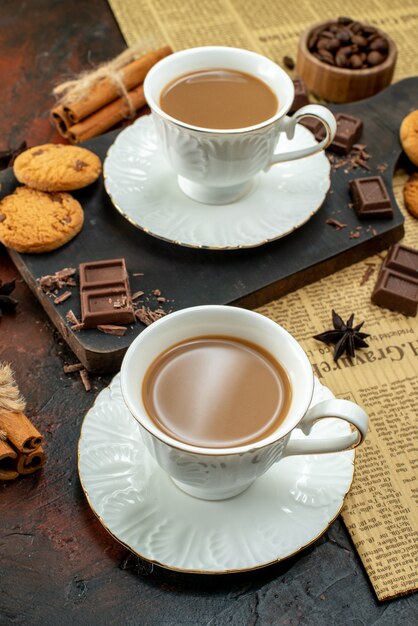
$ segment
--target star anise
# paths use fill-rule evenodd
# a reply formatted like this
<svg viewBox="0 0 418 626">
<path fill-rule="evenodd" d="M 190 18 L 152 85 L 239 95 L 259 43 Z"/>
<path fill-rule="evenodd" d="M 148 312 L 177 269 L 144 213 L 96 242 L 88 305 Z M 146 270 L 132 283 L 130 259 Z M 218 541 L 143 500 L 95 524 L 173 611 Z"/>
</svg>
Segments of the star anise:
<svg viewBox="0 0 418 626">
<path fill-rule="evenodd" d="M 334 329 L 315 335 L 314 338 L 322 342 L 335 345 L 333 357 L 336 362 L 345 352 L 349 357 L 354 357 L 356 348 L 369 347 L 364 339 L 371 335 L 359 331 L 365 322 L 363 322 L 353 327 L 354 317 L 354 312 L 350 317 L 345 324 L 341 317 L 332 309 L 332 320 Z"/>
<path fill-rule="evenodd" d="M 0 319 L 3 313 L 9 313 L 14 311 L 18 303 L 15 299 L 10 296 L 15 287 L 15 280 L 5 283 L 0 280 Z"/>
<path fill-rule="evenodd" d="M 2 170 L 12 166 L 16 157 L 27 148 L 27 144 L 24 140 L 20 145 L 14 148 L 8 148 L 4 150 L 0 150 L 0 170 Z"/>
</svg>

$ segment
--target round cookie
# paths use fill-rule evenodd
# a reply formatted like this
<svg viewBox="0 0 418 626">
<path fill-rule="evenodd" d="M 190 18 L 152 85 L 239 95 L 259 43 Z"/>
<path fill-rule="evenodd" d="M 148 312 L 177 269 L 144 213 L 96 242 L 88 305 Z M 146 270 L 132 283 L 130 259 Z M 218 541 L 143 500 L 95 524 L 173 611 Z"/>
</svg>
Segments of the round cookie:
<svg viewBox="0 0 418 626">
<path fill-rule="evenodd" d="M 13 167 L 16 178 L 21 182 L 35 189 L 43 191 L 66 191 L 78 189 L 87 186 L 96 180 L 101 172 L 101 162 L 97 155 L 86 149 L 76 146 L 56 144 L 46 144 L 30 148 L 22 153 L 15 159 Z"/>
<path fill-rule="evenodd" d="M 84 218 L 83 208 L 69 193 L 47 193 L 25 187 L 18 187 L 12 194 L 3 198 L 0 203 L 0 241 L 6 246 L 22 253 L 40 253 L 53 250 L 63 245 L 73 238 L 82 229 Z"/>
<path fill-rule="evenodd" d="M 403 191 L 405 205 L 407 209 L 414 217 L 418 219 L 418 173 L 414 173 L 408 180 L 405 185 Z"/>
<path fill-rule="evenodd" d="M 415 110 L 402 120 L 400 131 L 400 138 L 402 146 L 409 159 L 416 165 L 418 165 L 418 110 Z"/>
</svg>

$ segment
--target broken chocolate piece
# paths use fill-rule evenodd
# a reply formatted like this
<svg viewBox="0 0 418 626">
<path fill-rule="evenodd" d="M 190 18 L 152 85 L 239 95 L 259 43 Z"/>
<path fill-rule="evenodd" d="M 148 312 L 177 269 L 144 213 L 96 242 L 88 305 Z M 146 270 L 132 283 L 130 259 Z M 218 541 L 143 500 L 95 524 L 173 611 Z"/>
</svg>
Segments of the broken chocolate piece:
<svg viewBox="0 0 418 626">
<path fill-rule="evenodd" d="M 393 218 L 393 206 L 382 178 L 379 176 L 357 179 L 349 181 L 350 190 L 356 212 L 359 219 L 380 218 Z"/>
<path fill-rule="evenodd" d="M 87 370 L 83 369 L 79 371 L 79 374 L 85 389 L 88 393 L 91 389 L 91 385 L 89 377 Z"/>
<path fill-rule="evenodd" d="M 401 244 L 394 244 L 389 250 L 386 258 L 384 264 L 385 267 L 401 273 L 409 275 L 418 280 L 418 250 L 406 246 Z"/>
<path fill-rule="evenodd" d="M 76 363 L 72 364 L 68 364 L 63 366 L 63 370 L 65 374 L 77 372 L 83 369 L 84 369 L 84 367 L 82 363 Z"/>
<path fill-rule="evenodd" d="M 293 80 L 294 90 L 295 93 L 293 102 L 289 110 L 289 115 L 294 113 L 303 106 L 309 104 L 309 99 L 307 90 L 304 82 L 300 79 Z"/>
<path fill-rule="evenodd" d="M 124 326 L 120 326 L 108 324 L 102 324 L 97 326 L 97 329 L 103 333 L 112 335 L 121 336 L 125 335 L 127 328 Z"/>
<path fill-rule="evenodd" d="M 337 153 L 348 154 L 359 139 L 361 135 L 363 126 L 363 122 L 357 118 L 342 113 L 338 113 L 336 116 L 337 127 L 336 134 L 328 149 Z M 325 137 L 325 131 L 323 128 L 321 138 Z"/>
<path fill-rule="evenodd" d="M 340 230 L 348 226 L 347 225 L 346 223 L 343 223 L 333 218 L 328 218 L 325 223 L 334 227 L 338 230 Z"/>
<path fill-rule="evenodd" d="M 79 324 L 80 322 L 77 318 L 72 310 L 71 309 L 67 312 L 66 316 L 66 320 L 71 324 Z"/>
<path fill-rule="evenodd" d="M 383 266 L 371 297 L 372 302 L 382 307 L 397 311 L 409 316 L 416 316 L 418 307 L 418 279 L 406 274 L 389 269 Z"/>
<path fill-rule="evenodd" d="M 76 272 L 76 268 L 65 268 L 56 272 L 52 275 L 46 275 L 41 277 L 37 279 L 40 287 L 44 293 L 50 293 L 57 289 L 60 289 L 65 286 L 75 286 L 75 282 L 73 278 L 72 278 Z"/>
<path fill-rule="evenodd" d="M 66 291 L 62 294 L 54 298 L 54 304 L 58 305 L 66 301 L 72 295 L 70 291 Z"/>
<path fill-rule="evenodd" d="M 108 260 L 80 264 L 80 293 L 82 320 L 85 328 L 92 328 L 97 326 L 118 323 L 130 323 L 136 321 L 132 303 L 127 271 L 124 258 Z"/>
<path fill-rule="evenodd" d="M 143 306 L 135 311 L 135 315 L 138 320 L 147 326 L 151 324 L 167 314 L 160 308 L 153 311 L 148 307 Z"/>
</svg>

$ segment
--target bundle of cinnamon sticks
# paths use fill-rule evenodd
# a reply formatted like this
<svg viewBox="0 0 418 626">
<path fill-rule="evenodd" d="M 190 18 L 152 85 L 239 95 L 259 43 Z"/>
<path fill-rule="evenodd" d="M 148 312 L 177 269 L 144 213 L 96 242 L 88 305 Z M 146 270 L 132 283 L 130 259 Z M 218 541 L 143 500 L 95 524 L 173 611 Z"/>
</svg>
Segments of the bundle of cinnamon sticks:
<svg viewBox="0 0 418 626">
<path fill-rule="evenodd" d="M 87 88 L 80 97 L 80 90 L 74 90 L 75 98 L 71 94 L 71 88 L 64 96 L 60 103 L 53 107 L 51 111 L 51 119 L 60 134 L 68 139 L 71 143 L 76 144 L 101 134 L 107 131 L 125 118 L 130 117 L 146 105 L 143 88 L 143 81 L 150 68 L 161 59 L 172 53 L 171 47 L 166 46 L 150 52 L 124 66 L 116 74 L 110 70 L 108 76 L 104 75 L 97 81 L 93 81 L 91 88 Z"/>
<path fill-rule="evenodd" d="M 24 414 L 25 402 L 21 397 L 9 365 L 0 363 L 0 480 L 12 480 L 21 475 L 31 474 L 45 464 L 45 456 L 42 446 L 43 437 Z"/>
</svg>

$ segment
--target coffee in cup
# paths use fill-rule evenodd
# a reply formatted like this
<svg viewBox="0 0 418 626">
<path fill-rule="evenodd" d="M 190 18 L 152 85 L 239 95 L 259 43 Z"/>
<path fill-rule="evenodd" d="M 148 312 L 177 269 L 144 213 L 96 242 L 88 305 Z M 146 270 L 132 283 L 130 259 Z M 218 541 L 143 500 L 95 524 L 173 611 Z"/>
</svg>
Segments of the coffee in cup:
<svg viewBox="0 0 418 626">
<path fill-rule="evenodd" d="M 162 90 L 160 98 L 160 108 L 170 116 L 183 122 L 197 127 L 213 129 L 232 129 L 249 127 L 261 123 L 274 116 L 278 109 L 279 105 L 277 96 L 267 84 L 255 76 L 240 71 L 223 68 L 216 69 L 205 69 L 188 73 L 173 80 Z"/>
<path fill-rule="evenodd" d="M 227 448 L 255 443 L 274 432 L 286 416 L 291 401 L 291 388 L 289 378 L 282 365 L 264 349 L 239 337 L 210 335 L 190 338 L 170 347 L 156 358 L 146 372 L 142 386 L 142 396 L 145 409 L 157 428 L 178 441 L 206 448 Z"/>
</svg>

